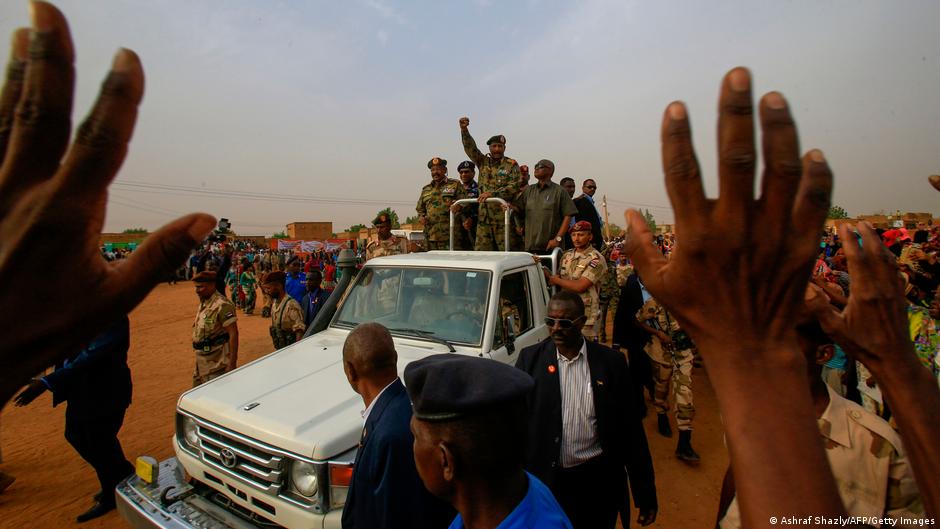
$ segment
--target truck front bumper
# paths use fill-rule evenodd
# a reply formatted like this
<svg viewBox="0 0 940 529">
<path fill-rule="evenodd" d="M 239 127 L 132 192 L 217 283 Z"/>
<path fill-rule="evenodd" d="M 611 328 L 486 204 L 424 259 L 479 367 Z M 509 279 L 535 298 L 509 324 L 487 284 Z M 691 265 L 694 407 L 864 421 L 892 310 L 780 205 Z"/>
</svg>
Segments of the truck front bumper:
<svg viewBox="0 0 940 529">
<path fill-rule="evenodd" d="M 200 484 L 193 486 L 185 481 L 182 468 L 175 457 L 160 462 L 157 484 L 148 484 L 135 475 L 128 477 L 117 486 L 116 492 L 118 512 L 134 529 L 268 529 L 282 527 L 267 520 L 251 520 L 250 516 L 235 514 L 232 510 L 238 506 L 223 507 L 210 498 L 218 498 L 219 493 Z M 318 515 L 304 522 L 304 527 L 332 528 L 340 526 L 341 509 L 324 516 Z"/>
</svg>

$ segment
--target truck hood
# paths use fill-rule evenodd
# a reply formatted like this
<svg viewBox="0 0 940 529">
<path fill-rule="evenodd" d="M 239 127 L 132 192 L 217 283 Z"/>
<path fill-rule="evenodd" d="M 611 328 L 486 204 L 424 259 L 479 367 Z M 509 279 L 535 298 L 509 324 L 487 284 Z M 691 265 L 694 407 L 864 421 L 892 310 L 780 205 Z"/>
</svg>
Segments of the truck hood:
<svg viewBox="0 0 940 529">
<path fill-rule="evenodd" d="M 363 424 L 361 414 L 364 407 L 361 397 L 349 386 L 342 366 L 342 346 L 349 331 L 331 328 L 255 361 L 183 394 L 178 403 L 179 408 L 202 419 L 286 451 L 317 460 L 326 460 L 355 447 L 359 441 Z M 444 345 L 414 340 L 402 340 L 395 337 L 399 374 L 410 361 L 432 354 L 446 352 Z"/>
</svg>

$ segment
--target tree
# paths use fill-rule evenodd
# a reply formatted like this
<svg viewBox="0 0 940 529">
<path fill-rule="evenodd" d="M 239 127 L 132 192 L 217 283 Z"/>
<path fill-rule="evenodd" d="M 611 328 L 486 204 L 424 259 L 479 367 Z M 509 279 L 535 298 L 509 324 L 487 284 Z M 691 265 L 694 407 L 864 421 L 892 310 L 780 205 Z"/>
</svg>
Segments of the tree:
<svg viewBox="0 0 940 529">
<path fill-rule="evenodd" d="M 849 215 L 845 209 L 838 205 L 834 205 L 829 208 L 829 211 L 827 217 L 830 219 L 845 219 L 849 218 Z"/>
<path fill-rule="evenodd" d="M 282 231 L 280 232 L 274 233 L 271 238 L 278 239 L 286 239 L 288 238 L 287 234 Z"/>
<path fill-rule="evenodd" d="M 414 215 L 406 218 L 404 224 L 413 225 L 419 222 L 419 217 L 418 215 Z"/>
<path fill-rule="evenodd" d="M 400 225 L 399 218 L 396 212 L 389 207 L 381 210 L 377 213 L 376 217 L 384 213 L 388 215 L 391 220 L 391 229 L 399 229 Z"/>
<path fill-rule="evenodd" d="M 657 226 L 655 220 L 653 216 L 647 208 L 643 215 L 646 222 L 651 232 L 655 234 L 657 230 Z"/>
<path fill-rule="evenodd" d="M 366 228 L 366 226 L 365 225 L 360 223 L 349 227 L 347 231 L 354 234 L 358 233 L 361 229 Z"/>
<path fill-rule="evenodd" d="M 139 228 L 129 228 L 124 230 L 123 233 L 126 234 L 148 234 L 149 232 L 148 230 L 142 227 L 137 227 Z"/>
<path fill-rule="evenodd" d="M 623 231 L 621 227 L 614 223 L 608 223 L 608 227 L 609 231 L 611 237 L 616 237 L 620 235 Z"/>
</svg>

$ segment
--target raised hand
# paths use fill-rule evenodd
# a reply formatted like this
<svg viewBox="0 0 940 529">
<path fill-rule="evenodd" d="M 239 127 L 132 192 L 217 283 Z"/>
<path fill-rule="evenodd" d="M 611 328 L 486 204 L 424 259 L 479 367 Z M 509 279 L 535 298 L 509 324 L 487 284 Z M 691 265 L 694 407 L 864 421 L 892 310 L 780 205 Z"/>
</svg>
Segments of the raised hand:
<svg viewBox="0 0 940 529">
<path fill-rule="evenodd" d="M 32 29 L 19 29 L 14 33 L 12 53 L 0 99 L 0 271 L 5 286 L 0 291 L 0 309 L 5 317 L 22 314 L 17 325 L 8 325 L 0 342 L 0 402 L 5 402 L 32 376 L 83 346 L 119 315 L 125 314 L 138 304 L 159 280 L 184 261 L 189 251 L 213 229 L 216 220 L 206 214 L 193 214 L 176 220 L 148 237 L 129 259 L 112 267 L 101 257 L 97 241 L 103 225 L 108 187 L 126 155 L 144 88 L 143 68 L 134 52 L 119 49 L 88 118 L 82 123 L 69 146 L 74 78 L 74 52 L 66 19 L 54 6 L 43 2 L 30 2 Z"/>
<path fill-rule="evenodd" d="M 461 117 L 459 120 L 459 126 L 461 130 L 465 130 L 468 128 L 469 124 L 469 118 L 467 117 Z"/>
</svg>

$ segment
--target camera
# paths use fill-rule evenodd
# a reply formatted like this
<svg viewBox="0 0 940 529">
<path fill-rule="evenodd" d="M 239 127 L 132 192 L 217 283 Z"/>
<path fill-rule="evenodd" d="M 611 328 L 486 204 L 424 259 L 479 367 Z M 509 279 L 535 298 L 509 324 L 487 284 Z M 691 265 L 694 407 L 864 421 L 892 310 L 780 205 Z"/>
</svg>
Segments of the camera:
<svg viewBox="0 0 940 529">
<path fill-rule="evenodd" d="M 206 240 L 211 243 L 217 243 L 225 241 L 227 237 L 226 234 L 230 232 L 231 224 L 227 218 L 221 218 L 216 227 Z"/>
</svg>

